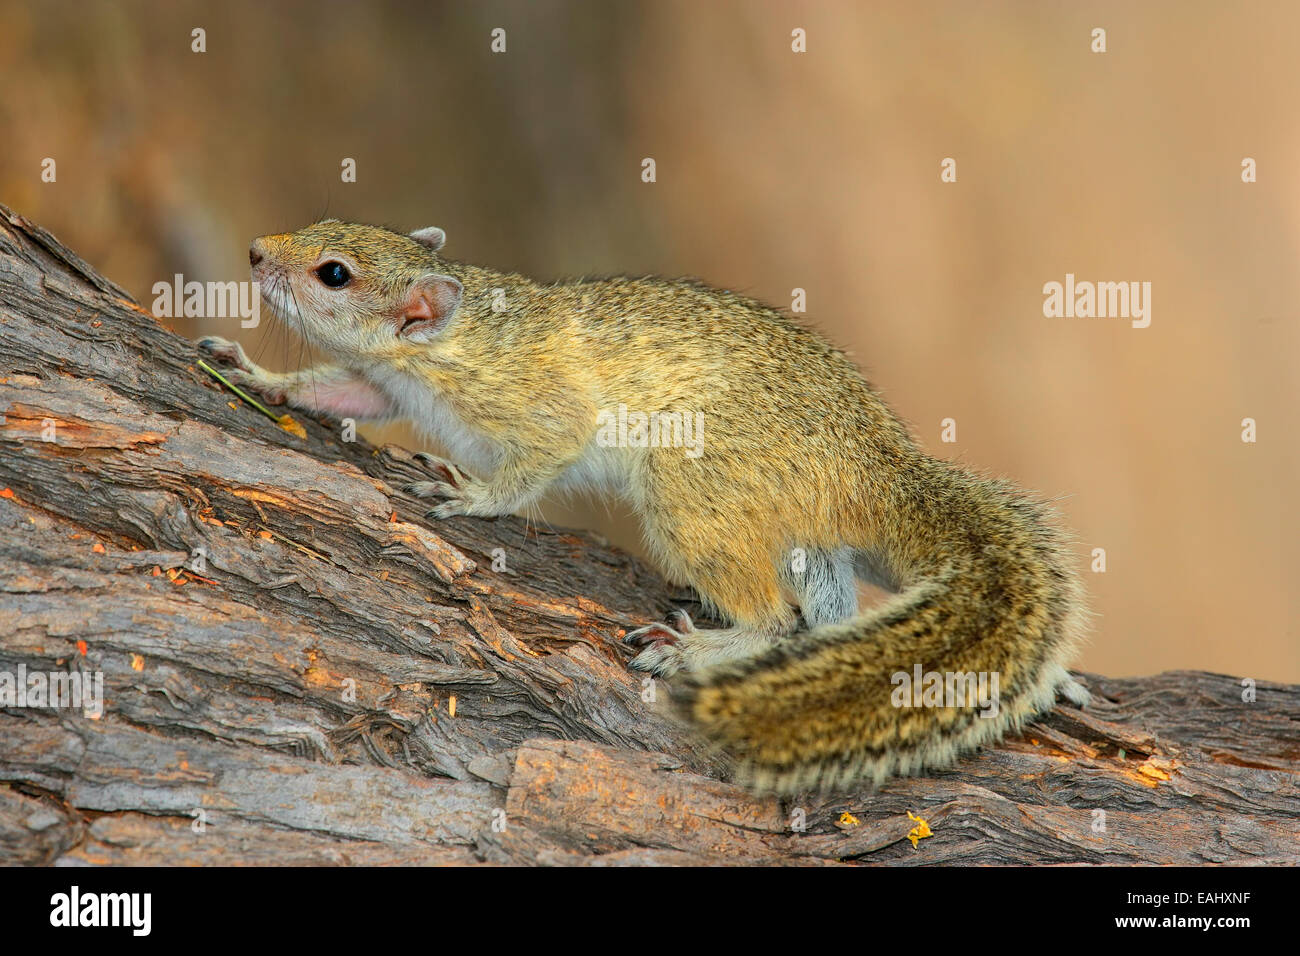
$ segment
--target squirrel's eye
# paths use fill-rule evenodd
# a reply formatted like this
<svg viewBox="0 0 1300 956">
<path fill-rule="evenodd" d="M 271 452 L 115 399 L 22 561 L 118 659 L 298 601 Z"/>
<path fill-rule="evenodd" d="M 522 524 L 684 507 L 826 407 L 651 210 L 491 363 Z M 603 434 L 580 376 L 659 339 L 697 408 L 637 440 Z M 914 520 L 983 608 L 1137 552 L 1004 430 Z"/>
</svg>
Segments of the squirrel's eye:
<svg viewBox="0 0 1300 956">
<path fill-rule="evenodd" d="M 344 266 L 337 262 L 328 262 L 315 270 L 317 276 L 325 285 L 334 288 L 340 287 L 346 284 L 351 278 L 350 274 Z"/>
</svg>

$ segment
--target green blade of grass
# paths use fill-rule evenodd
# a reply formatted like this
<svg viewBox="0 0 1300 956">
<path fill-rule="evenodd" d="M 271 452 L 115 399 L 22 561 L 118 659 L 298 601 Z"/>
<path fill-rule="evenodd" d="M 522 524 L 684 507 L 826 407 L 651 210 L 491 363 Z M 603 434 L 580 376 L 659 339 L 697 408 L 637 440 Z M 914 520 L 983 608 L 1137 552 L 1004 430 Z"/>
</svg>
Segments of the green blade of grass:
<svg viewBox="0 0 1300 956">
<path fill-rule="evenodd" d="M 200 358 L 197 362 L 198 367 L 216 379 L 237 396 L 278 424 L 280 424 L 280 418 L 255 399 L 234 385 L 218 371 L 210 366 Z"/>
</svg>

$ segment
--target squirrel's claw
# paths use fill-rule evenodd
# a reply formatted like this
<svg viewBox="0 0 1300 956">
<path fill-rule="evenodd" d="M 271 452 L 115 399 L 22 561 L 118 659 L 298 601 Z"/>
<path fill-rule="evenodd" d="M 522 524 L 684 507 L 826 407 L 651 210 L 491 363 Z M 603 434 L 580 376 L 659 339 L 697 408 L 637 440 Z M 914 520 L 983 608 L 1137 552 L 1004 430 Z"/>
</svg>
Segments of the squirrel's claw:
<svg viewBox="0 0 1300 956">
<path fill-rule="evenodd" d="M 464 497 L 463 489 L 444 481 L 411 482 L 402 487 L 403 492 L 419 498 L 442 498 L 447 499 L 424 514 L 427 519 L 441 519 L 468 514 L 469 510 L 469 503 Z"/>
<path fill-rule="evenodd" d="M 414 459 L 418 461 L 428 470 L 441 478 L 443 483 L 450 485 L 454 489 L 460 489 L 466 482 L 466 476 L 457 466 L 445 460 L 424 452 L 420 452 L 413 455 Z M 416 484 L 428 485 L 436 484 L 430 481 Z"/>
<path fill-rule="evenodd" d="M 693 621 L 684 610 L 676 609 L 668 615 L 669 623 L 657 623 L 640 628 L 629 633 L 623 638 L 624 642 L 636 646 L 644 646 L 658 643 L 675 644 L 687 637 L 695 631 Z"/>
<path fill-rule="evenodd" d="M 657 643 L 663 643 L 674 644 L 683 639 L 684 635 L 664 623 L 656 623 L 630 632 L 623 639 L 625 643 L 635 646 L 644 646 Z"/>
<path fill-rule="evenodd" d="M 692 634 L 696 629 L 692 619 L 684 609 L 678 608 L 670 612 L 668 616 L 668 620 L 671 626 L 677 631 L 684 635 Z"/>
<path fill-rule="evenodd" d="M 467 506 L 464 501 L 457 499 L 450 499 L 438 505 L 425 514 L 425 518 L 441 520 L 468 514 Z"/>
<path fill-rule="evenodd" d="M 405 493 L 420 498 L 453 498 L 460 489 L 456 486 L 444 481 L 422 481 L 409 483 L 403 486 L 401 490 Z"/>
</svg>

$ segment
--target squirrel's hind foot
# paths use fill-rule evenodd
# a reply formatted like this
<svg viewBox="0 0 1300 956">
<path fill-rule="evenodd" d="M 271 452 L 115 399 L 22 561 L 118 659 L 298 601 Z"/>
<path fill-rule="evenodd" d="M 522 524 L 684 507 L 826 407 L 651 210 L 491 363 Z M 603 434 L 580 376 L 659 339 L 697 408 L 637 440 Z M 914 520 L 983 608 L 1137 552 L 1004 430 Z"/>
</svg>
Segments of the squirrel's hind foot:
<svg viewBox="0 0 1300 956">
<path fill-rule="evenodd" d="M 670 618 L 670 624 L 654 624 L 629 633 L 624 639 L 629 644 L 647 647 L 629 663 L 630 668 L 668 678 L 681 671 L 701 671 L 717 665 L 752 656 L 770 647 L 773 637 L 744 628 L 696 629 L 686 611 L 675 610 Z"/>
<path fill-rule="evenodd" d="M 1084 709 L 1090 704 L 1091 698 L 1090 692 L 1083 684 L 1071 677 L 1066 670 L 1058 665 L 1059 673 L 1055 687 L 1055 691 L 1058 697 L 1063 698 L 1077 708 Z"/>
<path fill-rule="evenodd" d="M 685 611 L 677 609 L 668 616 L 671 623 L 656 623 L 630 632 L 623 639 L 626 644 L 647 648 L 630 662 L 629 667 L 663 677 L 669 677 L 684 667 L 684 658 L 678 646 L 697 632 L 690 617 Z"/>
</svg>

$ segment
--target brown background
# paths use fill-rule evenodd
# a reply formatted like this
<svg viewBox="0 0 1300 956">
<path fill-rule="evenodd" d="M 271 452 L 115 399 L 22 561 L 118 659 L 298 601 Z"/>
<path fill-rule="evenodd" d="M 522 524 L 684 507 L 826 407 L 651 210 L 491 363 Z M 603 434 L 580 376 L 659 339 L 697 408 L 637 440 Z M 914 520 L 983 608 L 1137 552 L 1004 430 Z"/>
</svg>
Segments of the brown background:
<svg viewBox="0 0 1300 956">
<path fill-rule="evenodd" d="M 148 305 L 153 283 L 180 272 L 197 281 L 246 279 L 248 239 L 329 216 L 449 231 L 449 255 L 546 277 L 608 273 L 691 274 L 786 307 L 794 286 L 808 290 L 809 319 L 852 352 L 930 450 L 1055 496 L 1078 536 L 1081 568 L 1093 546 L 1107 549 L 1108 573 L 1085 575 L 1099 619 L 1083 665 L 1120 676 L 1190 666 L 1270 679 L 1299 680 L 1297 478 L 1298 351 L 1300 3 L 558 3 L 350 4 L 312 3 L 0 4 L 0 199 L 51 229 Z M 1044 319 L 1042 286 L 1070 272 L 1085 280 L 1152 282 L 1152 326 L 1138 331 L 1122 319 Z M 257 334 L 213 320 L 178 328 L 240 337 L 272 367 L 303 362 L 300 345 L 271 323 Z M 634 547 L 626 511 L 611 503 L 583 500 L 546 507 L 545 519 L 599 528 Z M 939 443 L 942 418 L 958 420 L 958 444 Z M 208 53 L 190 53 L 190 29 L 206 27 Z M 489 52 L 489 30 L 507 29 L 508 53 Z M 359 182 L 340 183 L 341 158 L 357 159 Z M 942 158 L 958 160 L 958 183 L 939 182 Z M 809 53 L 791 53 L 790 30 L 807 29 Z M 1106 28 L 1109 52 L 1090 53 L 1091 29 Z M 1241 443 L 1240 421 L 1257 419 L 1259 443 Z M 657 159 L 658 183 L 641 183 L 640 160 Z M 1240 182 L 1244 156 L 1258 160 L 1258 183 Z M 41 183 L 40 161 L 57 159 L 58 183 Z"/>
</svg>

